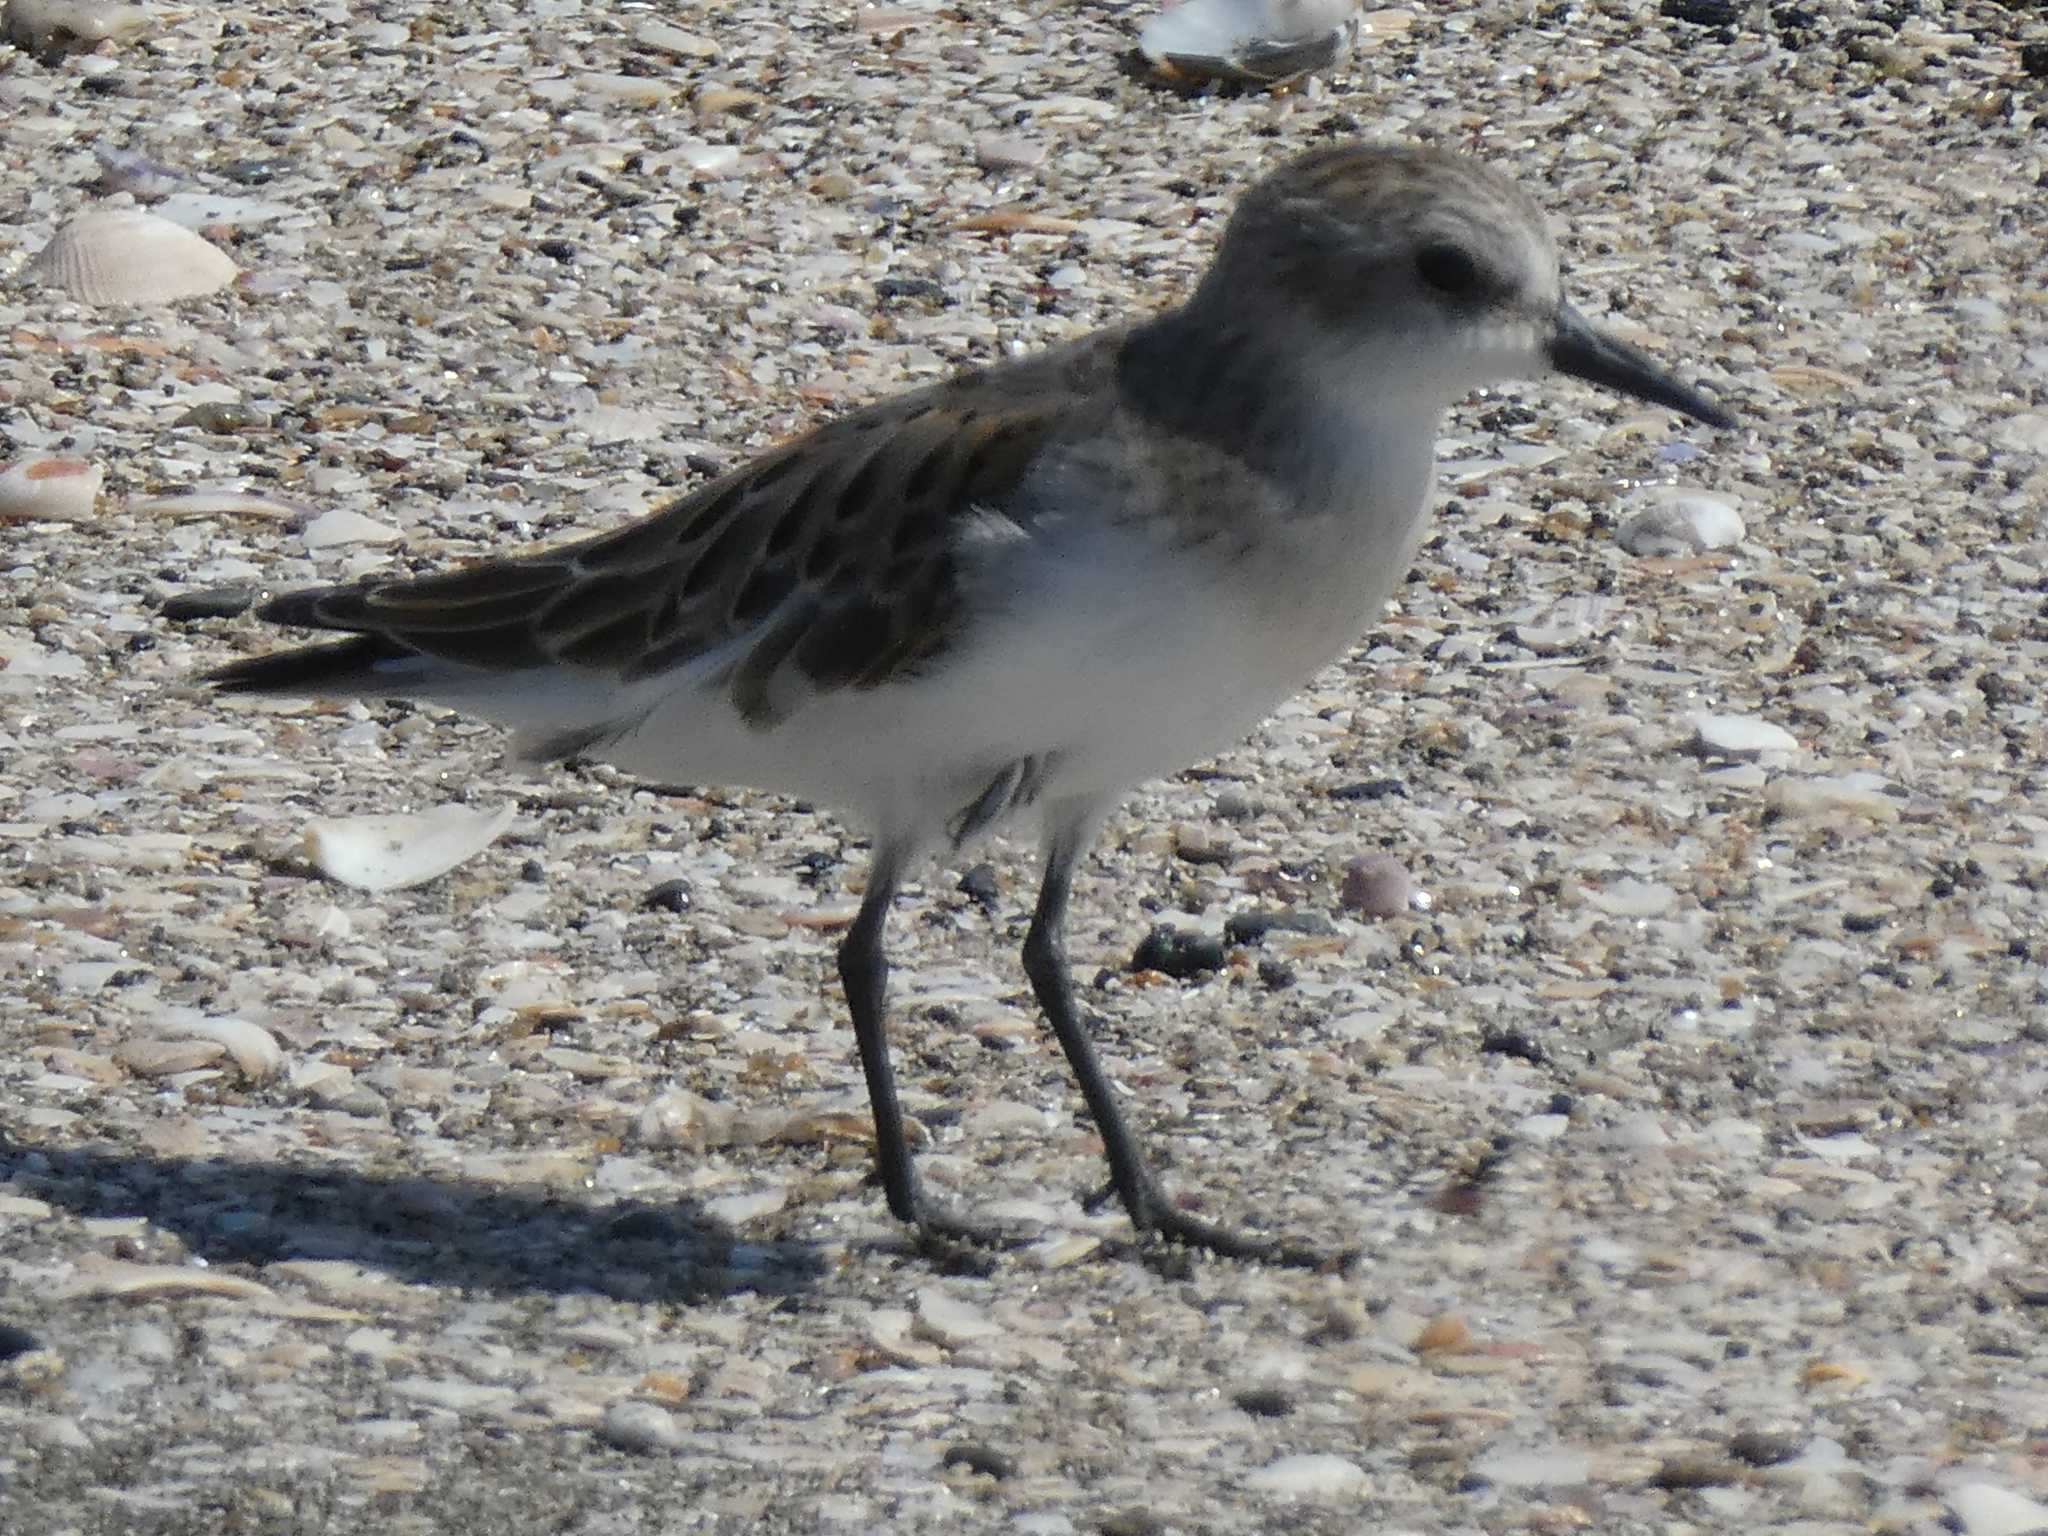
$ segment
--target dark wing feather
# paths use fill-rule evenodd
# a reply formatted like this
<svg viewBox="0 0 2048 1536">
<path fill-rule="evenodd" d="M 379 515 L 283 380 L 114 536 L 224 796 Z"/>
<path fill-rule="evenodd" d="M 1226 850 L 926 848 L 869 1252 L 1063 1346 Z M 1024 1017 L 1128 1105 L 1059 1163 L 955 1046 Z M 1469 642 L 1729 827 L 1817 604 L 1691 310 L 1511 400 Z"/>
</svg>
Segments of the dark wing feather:
<svg viewBox="0 0 2048 1536">
<path fill-rule="evenodd" d="M 364 635 L 357 644 L 296 653 L 305 663 L 258 657 L 213 674 L 222 687 L 279 690 L 342 681 L 359 662 L 358 688 L 372 688 L 368 666 L 414 655 L 507 672 L 556 663 L 634 681 L 738 645 L 728 682 L 736 705 L 751 722 L 770 724 L 803 690 L 872 686 L 941 654 L 956 624 L 953 552 L 960 520 L 976 509 L 1005 510 L 1034 457 L 1063 431 L 1098 419 L 1110 388 L 1118 333 L 1103 333 L 1053 353 L 977 372 L 852 413 L 774 450 L 628 527 L 554 549 L 421 578 L 378 580 L 284 595 L 259 610 L 267 621 Z"/>
</svg>

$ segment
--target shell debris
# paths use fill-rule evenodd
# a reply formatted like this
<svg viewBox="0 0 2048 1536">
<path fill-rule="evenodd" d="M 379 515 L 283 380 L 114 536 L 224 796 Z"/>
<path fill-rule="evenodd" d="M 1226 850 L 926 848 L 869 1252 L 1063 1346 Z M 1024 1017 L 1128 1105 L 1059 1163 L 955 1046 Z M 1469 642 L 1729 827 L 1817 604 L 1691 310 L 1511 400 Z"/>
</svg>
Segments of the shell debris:
<svg viewBox="0 0 2048 1536">
<path fill-rule="evenodd" d="M 489 846 L 511 824 L 516 808 L 509 803 L 489 813 L 452 802 L 424 812 L 319 819 L 308 824 L 303 838 L 306 855 L 320 872 L 338 882 L 366 891 L 381 892 L 424 884 L 449 871 Z"/>
<path fill-rule="evenodd" d="M 1340 63 L 1355 45 L 1362 23 L 1357 0 L 1187 0 L 1154 16 L 1140 31 L 1138 49 L 1155 70 L 1170 78 L 1225 81 L 1257 86 L 1279 85 Z"/>
<path fill-rule="evenodd" d="M 104 468 L 78 458 L 41 455 L 20 459 L 0 472 L 0 522 L 19 521 L 56 522 L 79 522 L 91 517 L 104 479 Z"/>
<path fill-rule="evenodd" d="M 153 5 L 110 3 L 106 0 L 11 0 L 5 9 L 3 32 L 7 39 L 25 50 L 45 55 L 75 50 L 85 50 L 143 28 L 159 19 L 160 11 Z"/>
<path fill-rule="evenodd" d="M 171 220 L 138 209 L 104 208 L 83 213 L 62 227 L 23 269 L 24 278 L 58 289 L 79 302 L 96 305 L 168 303 L 213 292 L 232 283 L 240 270 L 228 255 L 199 234 Z"/>
</svg>

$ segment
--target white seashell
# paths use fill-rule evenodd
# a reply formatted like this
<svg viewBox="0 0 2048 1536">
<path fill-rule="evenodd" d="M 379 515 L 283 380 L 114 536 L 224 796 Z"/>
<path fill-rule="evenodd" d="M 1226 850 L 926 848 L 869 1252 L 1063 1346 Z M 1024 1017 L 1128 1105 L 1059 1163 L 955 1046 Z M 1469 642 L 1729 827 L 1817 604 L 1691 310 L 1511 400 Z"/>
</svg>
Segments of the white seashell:
<svg viewBox="0 0 2048 1536">
<path fill-rule="evenodd" d="M 174 1041 L 206 1041 L 224 1048 L 246 1078 L 253 1082 L 265 1081 L 277 1075 L 283 1067 L 283 1051 L 275 1037 L 259 1026 L 239 1018 L 177 1017 L 164 1022 L 159 1031 L 164 1039 Z"/>
<path fill-rule="evenodd" d="M 351 544 L 379 544 L 392 542 L 401 536 L 398 530 L 347 508 L 334 508 L 310 520 L 303 529 L 302 536 L 308 550 L 315 551 Z"/>
<path fill-rule="evenodd" d="M 210 293 L 233 282 L 239 269 L 227 254 L 191 230 L 157 215 L 134 209 L 97 209 L 81 215 L 65 225 L 23 270 L 27 278 L 59 289 L 84 304 L 155 304 Z"/>
<path fill-rule="evenodd" d="M 310 509 L 305 505 L 265 495 L 228 489 L 200 489 L 191 491 L 141 499 L 130 503 L 131 513 L 176 519 L 221 516 L 238 516 L 284 520 L 313 518 Z"/>
<path fill-rule="evenodd" d="M 1646 557 L 1668 557 L 1733 546 L 1745 537 L 1746 527 L 1734 501 L 1724 495 L 1688 487 L 1662 486 L 1648 488 L 1636 498 L 1645 504 L 1641 510 L 1623 520 L 1616 539 L 1630 554 Z"/>
<path fill-rule="evenodd" d="M 154 6 L 95 0 L 9 0 L 5 10 L 4 33 L 7 39 L 23 49 L 38 53 L 91 47 L 100 42 L 130 33 L 157 19 L 160 13 Z"/>
<path fill-rule="evenodd" d="M 17 461 L 0 472 L 0 521 L 81 521 L 91 517 L 104 477 L 104 468 L 73 457 L 34 456 Z"/>
<path fill-rule="evenodd" d="M 719 51 L 715 42 L 653 18 L 645 18 L 636 23 L 632 31 L 633 42 L 638 47 L 680 58 L 715 59 Z"/>
<path fill-rule="evenodd" d="M 360 889 L 377 892 L 411 887 L 435 879 L 485 849 L 510 825 L 516 810 L 512 803 L 486 814 L 452 802 L 427 812 L 323 819 L 309 823 L 305 833 L 306 856 L 327 877 Z"/>
<path fill-rule="evenodd" d="M 1335 64 L 1348 52 L 1359 30 L 1358 0 L 1185 0 L 1148 21 L 1139 34 L 1138 48 L 1152 65 L 1182 74 L 1263 84 L 1277 83 Z"/>
<path fill-rule="evenodd" d="M 1751 759 L 1770 753 L 1791 753 L 1799 750 L 1799 741 L 1789 731 L 1771 722 L 1747 716 L 1696 711 L 1691 717 L 1697 750 L 1732 758 Z"/>
<path fill-rule="evenodd" d="M 692 141 L 683 144 L 674 152 L 676 157 L 694 173 L 707 176 L 722 174 L 738 167 L 742 158 L 740 148 L 730 145 L 717 145 Z"/>
</svg>

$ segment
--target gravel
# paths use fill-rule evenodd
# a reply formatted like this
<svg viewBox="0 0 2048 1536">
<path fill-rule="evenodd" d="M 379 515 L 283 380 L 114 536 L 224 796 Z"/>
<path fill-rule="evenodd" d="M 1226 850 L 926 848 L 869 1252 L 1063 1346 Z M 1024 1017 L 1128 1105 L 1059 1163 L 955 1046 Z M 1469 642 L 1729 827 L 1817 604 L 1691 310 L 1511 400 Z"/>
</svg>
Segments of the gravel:
<svg viewBox="0 0 2048 1536">
<path fill-rule="evenodd" d="M 0 526 L 0 1523 L 13 1536 L 162 1530 L 712 1532 L 2027 1532 L 2048 1520 L 2048 1183 L 2048 730 L 2048 296 L 2041 279 L 2048 20 L 1995 5 L 1437 7 L 1362 33 L 1349 62 L 1287 94 L 1158 90 L 1128 63 L 1141 8 L 717 6 L 164 7 L 81 52 L 36 0 L 30 52 L 0 47 L 0 282 L 94 203 L 169 205 L 235 259 L 234 286 L 164 307 L 87 307 L 43 288 L 0 287 L 0 459 L 74 457 L 106 472 L 92 518 Z M 1170 1183 L 1208 1214 L 1361 1251 L 1350 1275 L 1139 1262 L 1100 1187 L 1099 1150 L 1016 964 L 1034 881 L 1024 848 L 929 870 L 896 926 L 903 1090 L 934 1191 L 1036 1235 L 976 1276 L 937 1269 L 883 1215 L 831 952 L 858 899 L 865 850 L 824 810 L 744 793 L 509 767 L 492 729 L 426 709 L 213 701 L 191 677 L 272 638 L 234 616 L 249 591 L 450 562 L 618 520 L 844 405 L 1065 336 L 1185 291 L 1239 191 L 1288 152 L 1350 134 L 1450 143 L 1517 174 L 1559 217 L 1576 301 L 1731 401 L 1742 430 L 1709 435 L 1562 380 L 1503 388 L 1459 409 L 1443 442 L 1439 519 L 1387 621 L 1236 749 L 1130 798 L 1083 873 L 1070 943 L 1105 1055 Z M 375 895 L 321 878 L 303 841 L 314 818 L 433 811 L 514 809 L 495 843 L 429 883 Z M 1222 964 L 1173 978 L 1128 962 L 1155 926 L 1221 939 Z M 1346 901 L 1361 860 L 1404 873 L 1409 900 Z"/>
</svg>

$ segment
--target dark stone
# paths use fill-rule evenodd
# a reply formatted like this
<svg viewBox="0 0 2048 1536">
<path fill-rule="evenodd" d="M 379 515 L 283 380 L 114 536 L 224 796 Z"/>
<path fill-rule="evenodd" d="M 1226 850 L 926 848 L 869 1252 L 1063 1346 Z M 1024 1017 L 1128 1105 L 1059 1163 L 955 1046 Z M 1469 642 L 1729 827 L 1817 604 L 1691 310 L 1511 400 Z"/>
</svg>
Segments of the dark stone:
<svg viewBox="0 0 2048 1536">
<path fill-rule="evenodd" d="M 692 902 L 692 891 L 687 881 L 677 878 L 662 882 L 649 890 L 642 898 L 642 907 L 651 910 L 660 910 L 680 914 L 689 912 Z"/>
<path fill-rule="evenodd" d="M 1232 1401 L 1240 1410 L 1257 1417 L 1281 1418 L 1293 1412 L 1295 1406 L 1291 1395 L 1278 1386 L 1242 1389 L 1233 1395 Z"/>
<path fill-rule="evenodd" d="M 917 276 L 884 277 L 875 283 L 876 298 L 884 301 L 904 299 L 944 300 L 943 286 L 934 279 Z"/>
<path fill-rule="evenodd" d="M 979 905 L 990 917 L 995 915 L 1000 905 L 1000 892 L 995 870 L 989 862 L 982 862 L 969 869 L 958 880 L 957 889 Z"/>
<path fill-rule="evenodd" d="M 1483 1035 L 1480 1047 L 1482 1053 L 1499 1054 L 1535 1065 L 1542 1065 L 1547 1057 L 1541 1044 L 1517 1029 L 1489 1029 Z"/>
<path fill-rule="evenodd" d="M 1742 8 L 1732 0 L 1663 0 L 1659 10 L 1663 16 L 1698 26 L 1712 28 L 1731 28 L 1738 24 Z"/>
<path fill-rule="evenodd" d="M 0 1324 L 0 1361 L 10 1360 L 22 1355 L 36 1351 L 42 1347 L 36 1336 L 21 1327 L 10 1324 Z"/>
<path fill-rule="evenodd" d="M 247 585 L 234 585 L 200 591 L 176 593 L 166 598 L 158 612 L 163 619 L 182 622 L 196 620 L 237 617 L 255 604 L 258 595 L 255 587 Z"/>
<path fill-rule="evenodd" d="M 992 1447 L 974 1442 L 958 1442 L 948 1447 L 942 1455 L 942 1465 L 947 1468 L 962 1467 L 999 1481 L 1016 1476 L 1017 1466 L 1014 1458 Z"/>
<path fill-rule="evenodd" d="M 1805 1437 L 1793 1434 L 1746 1429 L 1730 1438 L 1727 1449 L 1732 1457 L 1753 1467 L 1768 1467 L 1789 1461 L 1798 1455 L 1805 1443 Z"/>
<path fill-rule="evenodd" d="M 1397 778 L 1381 778 L 1337 787 L 1327 791 L 1327 798 L 1339 801 L 1375 801 L 1394 796 L 1405 797 L 1405 785 Z"/>
<path fill-rule="evenodd" d="M 1138 946 L 1131 963 L 1131 969 L 1158 971 L 1177 980 L 1186 980 L 1224 968 L 1226 961 L 1225 948 L 1220 940 L 1162 925 L 1154 928 Z"/>
</svg>

